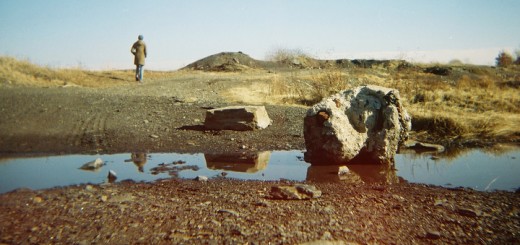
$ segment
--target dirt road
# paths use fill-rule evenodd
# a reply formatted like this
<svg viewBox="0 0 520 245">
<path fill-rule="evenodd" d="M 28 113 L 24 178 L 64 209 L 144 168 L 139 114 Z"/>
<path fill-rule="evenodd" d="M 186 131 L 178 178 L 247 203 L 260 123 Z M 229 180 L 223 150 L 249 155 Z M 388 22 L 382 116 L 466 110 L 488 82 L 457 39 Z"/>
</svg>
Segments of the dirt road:
<svg viewBox="0 0 520 245">
<path fill-rule="evenodd" d="M 213 80 L 174 80 L 172 81 L 157 81 L 152 83 L 105 89 L 92 89 L 76 87 L 43 88 L 25 87 L 0 88 L 0 111 L 3 115 L 0 124 L 0 152 L 5 153 L 78 153 L 96 152 L 103 153 L 126 152 L 227 152 L 246 149 L 252 151 L 263 150 L 304 149 L 302 130 L 305 107 L 267 105 L 267 111 L 274 123 L 265 130 L 252 132 L 206 131 L 202 127 L 207 109 L 228 105 L 236 105 L 237 102 L 225 101 L 221 94 L 228 93 L 231 87 L 237 85 L 226 79 L 220 82 Z"/>
</svg>

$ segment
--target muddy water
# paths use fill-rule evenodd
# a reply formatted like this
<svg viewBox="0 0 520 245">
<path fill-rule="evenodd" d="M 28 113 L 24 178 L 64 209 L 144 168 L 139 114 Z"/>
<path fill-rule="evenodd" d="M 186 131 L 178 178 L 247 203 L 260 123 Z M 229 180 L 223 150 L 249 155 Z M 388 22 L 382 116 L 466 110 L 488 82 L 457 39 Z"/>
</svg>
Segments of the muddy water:
<svg viewBox="0 0 520 245">
<path fill-rule="evenodd" d="M 108 182 L 107 174 L 111 170 L 117 174 L 117 180 L 150 181 L 167 178 L 175 178 L 192 179 L 200 175 L 212 178 L 220 177 L 250 180 L 275 180 L 284 179 L 300 181 L 333 181 L 345 183 L 377 182 L 391 184 L 405 181 L 438 185 L 449 187 L 466 187 L 484 191 L 499 190 L 514 191 L 520 187 L 520 149 L 516 148 L 501 152 L 486 152 L 478 150 L 472 150 L 454 155 L 440 154 L 401 153 L 395 157 L 395 169 L 374 165 L 349 165 L 344 174 L 338 175 L 339 166 L 315 166 L 303 161 L 303 151 L 285 151 L 263 152 L 252 154 L 217 154 L 135 153 L 104 155 L 73 155 L 0 158 L 0 194 L 19 188 L 41 189 L 87 183 L 98 184 Z M 86 170 L 81 168 L 84 164 L 101 157 L 103 165 L 96 169 Z"/>
</svg>

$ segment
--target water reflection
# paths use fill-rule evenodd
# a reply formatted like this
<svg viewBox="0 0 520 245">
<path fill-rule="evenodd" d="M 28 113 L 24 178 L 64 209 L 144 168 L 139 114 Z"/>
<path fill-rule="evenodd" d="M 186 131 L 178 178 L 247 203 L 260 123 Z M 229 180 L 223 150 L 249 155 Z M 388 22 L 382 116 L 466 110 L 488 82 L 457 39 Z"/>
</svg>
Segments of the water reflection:
<svg viewBox="0 0 520 245">
<path fill-rule="evenodd" d="M 147 154 L 145 153 L 131 153 L 131 159 L 128 159 L 124 161 L 127 162 L 133 162 L 138 169 L 139 172 L 144 172 L 144 166 L 146 165 L 147 161 Z"/>
<path fill-rule="evenodd" d="M 235 153 L 213 154 L 205 154 L 206 165 L 209 169 L 249 173 L 255 173 L 266 169 L 268 165 L 270 158 L 271 153 L 267 151 L 255 153 Z"/>
<path fill-rule="evenodd" d="M 106 182 L 109 169 L 117 173 L 116 182 L 130 179 L 136 181 L 152 181 L 165 178 L 175 178 L 192 179 L 200 175 L 212 178 L 226 173 L 225 177 L 248 180 L 276 180 L 285 179 L 297 181 L 309 181 L 318 182 L 331 181 L 343 184 L 356 183 L 371 183 L 394 184 L 404 180 L 409 182 L 424 183 L 445 186 L 462 186 L 484 191 L 496 189 L 500 190 L 515 191 L 520 185 L 520 150 L 516 148 L 510 151 L 489 151 L 469 150 L 454 158 L 440 154 L 417 154 L 413 153 L 397 154 L 395 158 L 395 168 L 379 165 L 351 164 L 347 166 L 348 171 L 342 170 L 345 174 L 339 174 L 340 166 L 316 166 L 303 161 L 303 151 L 279 151 L 254 153 L 210 154 L 146 153 L 132 153 L 108 155 L 86 155 L 15 157 L 0 157 L 0 193 L 23 187 L 38 189 L 78 184 Z M 79 169 L 83 164 L 98 160 L 102 159 L 102 166 L 96 171 L 84 171 Z"/>
<path fill-rule="evenodd" d="M 312 165 L 308 168 L 306 180 L 316 182 L 342 182 L 355 184 L 364 183 L 370 183 L 393 184 L 399 183 L 399 179 L 396 170 L 392 167 L 380 164 L 368 165 L 355 164 L 351 165 L 342 166 L 326 165 Z M 344 167 L 348 168 L 348 171 L 344 171 L 341 174 L 340 167 Z"/>
</svg>

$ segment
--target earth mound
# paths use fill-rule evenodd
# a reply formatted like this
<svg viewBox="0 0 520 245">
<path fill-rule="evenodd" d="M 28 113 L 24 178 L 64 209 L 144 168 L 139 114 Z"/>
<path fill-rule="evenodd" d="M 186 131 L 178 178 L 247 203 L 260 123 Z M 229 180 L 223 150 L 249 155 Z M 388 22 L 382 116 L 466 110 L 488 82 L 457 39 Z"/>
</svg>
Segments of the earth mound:
<svg viewBox="0 0 520 245">
<path fill-rule="evenodd" d="M 186 70 L 194 70 L 228 72 L 236 72 L 245 71 L 253 69 L 265 69 L 269 70 L 274 69 L 313 69 L 336 68 L 374 68 L 395 69 L 400 70 L 413 67 L 413 65 L 403 60 L 370 60 L 358 59 L 350 60 L 346 59 L 330 60 L 322 60 L 316 59 L 306 56 L 297 56 L 275 61 L 265 61 L 253 59 L 250 56 L 239 51 L 240 52 L 223 52 L 209 56 L 194 62 L 181 69 Z"/>
<path fill-rule="evenodd" d="M 270 62 L 256 60 L 250 57 L 250 56 L 239 51 L 240 52 L 223 52 L 209 56 L 194 62 L 181 69 L 191 70 L 214 71 L 228 71 L 226 72 L 244 71 L 252 69 L 263 69 L 268 67 Z"/>
</svg>

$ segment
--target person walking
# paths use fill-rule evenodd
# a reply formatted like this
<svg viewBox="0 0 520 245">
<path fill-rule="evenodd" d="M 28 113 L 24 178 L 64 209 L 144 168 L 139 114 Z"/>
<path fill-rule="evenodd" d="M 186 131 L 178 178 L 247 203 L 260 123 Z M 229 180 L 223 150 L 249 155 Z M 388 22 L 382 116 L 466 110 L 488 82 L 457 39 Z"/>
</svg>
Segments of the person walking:
<svg viewBox="0 0 520 245">
<path fill-rule="evenodd" d="M 143 79 L 143 67 L 145 63 L 145 59 L 147 56 L 147 52 L 146 45 L 143 40 L 143 35 L 139 35 L 138 37 L 138 41 L 137 41 L 132 45 L 131 52 L 134 56 L 134 63 L 136 66 L 136 76 L 135 74 L 136 80 L 140 83 L 142 83 Z"/>
</svg>

